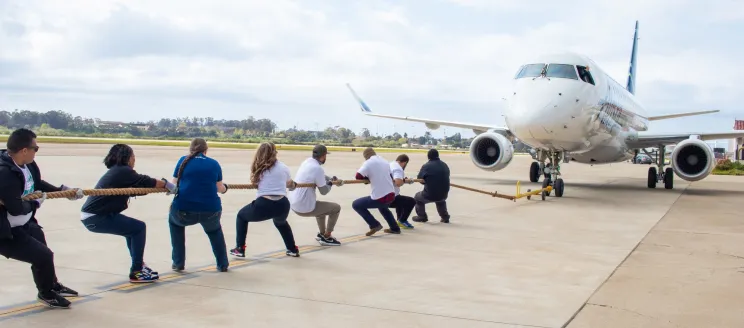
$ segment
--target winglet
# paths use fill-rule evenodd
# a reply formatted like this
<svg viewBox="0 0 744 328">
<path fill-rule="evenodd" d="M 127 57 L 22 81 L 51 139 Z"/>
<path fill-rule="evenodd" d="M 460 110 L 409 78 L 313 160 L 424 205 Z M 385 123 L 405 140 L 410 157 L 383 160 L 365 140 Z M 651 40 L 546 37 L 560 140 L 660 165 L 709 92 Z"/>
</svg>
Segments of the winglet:
<svg viewBox="0 0 744 328">
<path fill-rule="evenodd" d="M 349 83 L 346 83 L 348 89 L 349 89 L 353 96 L 357 101 L 360 105 L 361 110 L 364 112 L 371 113 L 371 111 L 369 107 L 366 104 L 356 93 L 350 85 Z"/>
</svg>

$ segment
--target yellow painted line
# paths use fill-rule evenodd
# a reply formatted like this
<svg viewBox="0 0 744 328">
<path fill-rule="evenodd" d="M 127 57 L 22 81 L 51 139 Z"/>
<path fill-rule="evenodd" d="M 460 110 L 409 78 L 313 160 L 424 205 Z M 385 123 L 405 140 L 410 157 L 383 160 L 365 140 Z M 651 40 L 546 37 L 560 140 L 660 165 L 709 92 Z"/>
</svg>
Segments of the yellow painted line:
<svg viewBox="0 0 744 328">
<path fill-rule="evenodd" d="M 279 258 L 285 256 L 286 256 L 285 252 L 275 252 L 277 253 L 272 253 L 265 257 L 272 258 Z"/>
<path fill-rule="evenodd" d="M 125 291 L 154 285 L 161 281 L 167 281 L 177 279 L 195 273 L 213 270 L 217 270 L 216 265 L 212 265 L 192 272 L 168 274 L 160 277 L 158 281 L 151 283 L 134 283 L 128 282 L 110 288 L 106 291 Z M 21 314 L 48 307 L 40 303 L 36 303 L 8 309 L 0 312 L 0 318 Z M 230 268 L 234 268 L 252 264 L 256 260 L 235 260 L 230 262 Z M 370 236 L 362 235 L 339 239 L 342 242 L 353 242 L 371 238 Z M 278 251 L 264 256 L 258 259 L 275 258 L 280 258 L 286 256 L 284 251 Z M 299 247 L 300 251 L 306 251 L 324 249 L 327 247 L 314 245 L 308 245 Z M 85 299 L 84 297 L 71 297 L 67 299 L 73 303 L 81 301 Z"/>
<path fill-rule="evenodd" d="M 116 287 L 112 288 L 112 290 L 117 290 L 122 291 L 134 289 L 148 286 L 159 282 L 172 280 L 183 277 L 189 274 L 169 274 L 162 277 L 161 275 L 159 279 L 152 283 L 126 283 Z"/>
<path fill-rule="evenodd" d="M 235 261 L 229 262 L 229 268 L 234 268 L 243 266 L 251 264 L 257 261 L 249 260 L 237 260 Z M 216 265 L 214 266 L 209 267 L 210 270 L 217 270 Z M 205 270 L 200 270 L 203 271 L 207 271 Z"/>
<path fill-rule="evenodd" d="M 21 314 L 44 308 L 49 308 L 48 306 L 40 303 L 32 304 L 23 306 L 7 309 L 1 312 L 0 313 L 0 318 L 5 317 Z M 68 297 L 67 299 L 72 303 L 78 302 L 84 300 L 84 297 Z"/>
<path fill-rule="evenodd" d="M 365 235 L 363 235 L 361 236 L 352 237 L 341 239 L 342 242 L 353 242 L 369 238 L 371 238 Z"/>
<path fill-rule="evenodd" d="M 307 251 L 311 250 L 318 249 L 322 248 L 322 246 L 309 246 L 311 245 L 307 246 L 299 247 L 299 250 L 302 251 Z"/>
</svg>

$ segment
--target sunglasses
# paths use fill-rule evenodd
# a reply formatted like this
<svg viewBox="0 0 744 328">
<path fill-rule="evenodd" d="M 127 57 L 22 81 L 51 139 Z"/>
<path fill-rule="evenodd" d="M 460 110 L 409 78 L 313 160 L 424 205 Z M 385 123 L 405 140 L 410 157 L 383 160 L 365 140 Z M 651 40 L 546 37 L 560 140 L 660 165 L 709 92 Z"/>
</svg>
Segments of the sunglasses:
<svg viewBox="0 0 744 328">
<path fill-rule="evenodd" d="M 39 150 L 39 146 L 31 146 L 33 147 L 28 147 L 28 149 L 30 149 L 34 151 L 34 152 L 38 152 Z"/>
</svg>

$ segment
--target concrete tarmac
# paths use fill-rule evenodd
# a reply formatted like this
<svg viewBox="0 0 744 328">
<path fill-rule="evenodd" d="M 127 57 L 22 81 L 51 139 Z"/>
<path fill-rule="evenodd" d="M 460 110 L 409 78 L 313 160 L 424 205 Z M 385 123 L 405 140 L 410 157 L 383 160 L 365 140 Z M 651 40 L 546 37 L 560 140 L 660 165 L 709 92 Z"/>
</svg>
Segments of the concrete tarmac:
<svg viewBox="0 0 744 328">
<path fill-rule="evenodd" d="M 89 233 L 79 220 L 83 201 L 47 200 L 37 214 L 55 256 L 57 275 L 63 283 L 81 293 L 69 310 L 49 310 L 35 301 L 36 293 L 29 265 L 0 257 L 0 327 L 103 327 L 157 326 L 162 327 L 320 327 L 335 326 L 380 327 L 738 327 L 744 326 L 741 267 L 744 250 L 742 245 L 741 200 L 744 193 L 744 178 L 712 176 L 693 185 L 675 177 L 675 190 L 647 189 L 645 179 L 648 166 L 623 163 L 595 167 L 572 163 L 562 165 L 566 189 L 563 198 L 508 201 L 457 189 L 451 190 L 448 202 L 451 224 L 439 223 L 433 204 L 426 207 L 431 221 L 397 235 L 363 236 L 369 228 L 351 208 L 352 200 L 369 194 L 369 185 L 340 186 L 318 199 L 337 202 L 343 207 L 334 235 L 342 241 L 341 247 L 322 247 L 313 239 L 318 230 L 315 219 L 290 214 L 290 223 L 302 254 L 301 258 L 286 258 L 280 236 L 270 221 L 249 224 L 246 259 L 232 258 L 230 272 L 218 273 L 208 240 L 200 226 L 187 227 L 186 273 L 174 273 L 170 268 L 171 247 L 167 216 L 170 197 L 160 193 L 132 199 L 126 214 L 147 223 L 146 263 L 161 274 L 160 282 L 144 285 L 128 283 L 130 259 L 123 237 Z M 37 159 L 45 181 L 90 189 L 107 169 L 102 163 L 108 145 L 66 145 L 42 144 Z M 518 179 L 523 189 L 540 187 L 528 181 L 530 156 L 518 156 L 506 170 L 491 173 L 476 169 L 465 154 L 442 155 L 452 170 L 452 182 L 513 195 Z M 182 148 L 135 146 L 137 172 L 171 179 L 178 158 L 188 150 Z M 225 183 L 248 183 L 253 150 L 214 149 L 208 153 L 222 164 Z M 235 246 L 235 213 L 255 198 L 255 191 L 231 190 L 224 196 L 222 222 L 228 249 Z M 361 152 L 333 152 L 324 167 L 327 174 L 350 180 L 363 161 Z M 294 173 L 310 152 L 280 151 L 279 157 Z M 426 154 L 409 154 L 412 160 L 405 172 L 413 178 L 426 159 Z M 412 196 L 422 185 L 404 185 L 401 193 Z M 392 162 L 397 153 L 380 154 Z M 384 224 L 379 212 L 371 211 Z"/>
</svg>

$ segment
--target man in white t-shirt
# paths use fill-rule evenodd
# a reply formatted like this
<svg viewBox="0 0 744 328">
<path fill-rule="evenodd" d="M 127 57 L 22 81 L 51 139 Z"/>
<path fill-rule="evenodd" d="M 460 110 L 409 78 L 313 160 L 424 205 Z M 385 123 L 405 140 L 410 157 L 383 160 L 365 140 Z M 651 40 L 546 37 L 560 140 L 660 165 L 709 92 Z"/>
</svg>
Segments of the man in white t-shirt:
<svg viewBox="0 0 744 328">
<path fill-rule="evenodd" d="M 340 242 L 331 235 L 339 217 L 341 208 L 339 204 L 333 202 L 319 201 L 316 200 L 316 188 L 298 188 L 289 193 L 288 199 L 290 200 L 292 210 L 301 217 L 316 217 L 317 223 L 319 228 L 319 232 L 316 236 L 316 240 L 322 245 L 329 246 L 340 246 Z M 332 182 L 337 180 L 326 175 L 322 166 L 326 161 L 328 151 L 324 145 L 316 145 L 313 150 L 312 156 L 303 162 L 297 172 L 294 181 L 298 183 L 315 183 L 319 192 L 325 196 L 330 190 L 332 186 Z"/>
<path fill-rule="evenodd" d="M 378 209 L 389 226 L 384 232 L 389 233 L 400 234 L 401 231 L 389 207 L 395 198 L 395 189 L 390 174 L 390 167 L 387 161 L 383 158 L 376 155 L 375 151 L 371 147 L 365 149 L 363 153 L 365 161 L 356 174 L 356 179 L 368 179 L 371 186 L 371 195 L 356 199 L 352 204 L 353 209 L 369 224 L 370 231 L 365 234 L 369 237 L 383 228 L 379 221 L 374 218 L 369 209 L 374 208 Z"/>
<path fill-rule="evenodd" d="M 400 227 L 406 229 L 414 229 L 413 225 L 408 222 L 408 218 L 412 212 L 415 206 L 415 200 L 413 197 L 405 196 L 400 194 L 400 187 L 405 183 L 412 184 L 414 180 L 405 177 L 404 171 L 409 161 L 409 156 L 402 154 L 396 158 L 396 160 L 389 163 L 391 175 L 394 184 L 395 192 L 395 200 L 390 204 L 390 208 L 396 208 L 396 218 Z"/>
</svg>

